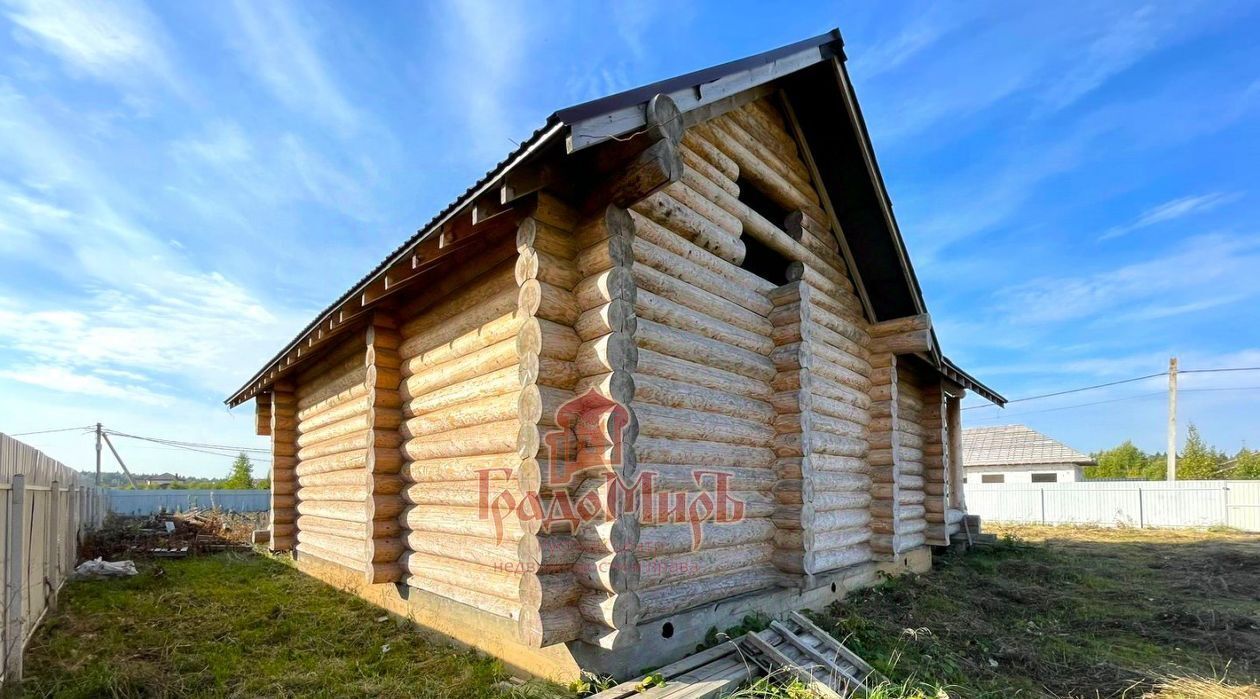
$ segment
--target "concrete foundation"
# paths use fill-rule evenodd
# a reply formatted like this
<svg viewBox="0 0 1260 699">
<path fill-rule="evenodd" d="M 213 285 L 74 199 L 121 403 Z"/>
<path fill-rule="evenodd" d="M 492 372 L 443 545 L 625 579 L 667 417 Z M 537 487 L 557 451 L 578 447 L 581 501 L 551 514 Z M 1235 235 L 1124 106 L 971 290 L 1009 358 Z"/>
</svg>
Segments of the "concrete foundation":
<svg viewBox="0 0 1260 699">
<path fill-rule="evenodd" d="M 639 641 L 619 650 L 608 650 L 579 641 L 536 649 L 517 642 L 516 622 L 403 584 L 364 584 L 362 573 L 314 557 L 295 555 L 297 569 L 366 600 L 438 636 L 498 658 L 516 674 L 566 681 L 577 679 L 582 671 L 613 676 L 620 680 L 639 675 L 645 669 L 665 665 L 692 653 L 712 629 L 722 630 L 738 625 L 747 615 L 760 614 L 775 618 L 803 609 L 818 610 L 846 596 L 849 592 L 878 584 L 883 575 L 892 576 L 930 571 L 932 560 L 930 549 L 925 547 L 906 553 L 889 562 L 868 563 L 812 576 L 809 589 L 781 588 L 746 594 L 640 624 L 637 628 Z"/>
</svg>

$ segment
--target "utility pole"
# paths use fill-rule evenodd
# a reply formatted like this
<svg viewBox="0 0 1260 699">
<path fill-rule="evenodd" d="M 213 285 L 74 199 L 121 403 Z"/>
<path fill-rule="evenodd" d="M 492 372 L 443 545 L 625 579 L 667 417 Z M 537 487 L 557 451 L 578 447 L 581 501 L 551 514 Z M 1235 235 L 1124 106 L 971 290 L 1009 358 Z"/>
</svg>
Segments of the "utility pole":
<svg viewBox="0 0 1260 699">
<path fill-rule="evenodd" d="M 96 442 L 95 446 L 96 450 L 96 468 L 95 485 L 100 486 L 101 472 L 102 444 L 102 425 L 98 422 L 95 426 L 95 430 Z"/>
<path fill-rule="evenodd" d="M 1178 361 L 1176 357 L 1171 357 L 1169 363 L 1168 379 L 1169 393 L 1167 463 L 1167 481 L 1176 481 L 1177 442 L 1176 419 Z"/>
</svg>

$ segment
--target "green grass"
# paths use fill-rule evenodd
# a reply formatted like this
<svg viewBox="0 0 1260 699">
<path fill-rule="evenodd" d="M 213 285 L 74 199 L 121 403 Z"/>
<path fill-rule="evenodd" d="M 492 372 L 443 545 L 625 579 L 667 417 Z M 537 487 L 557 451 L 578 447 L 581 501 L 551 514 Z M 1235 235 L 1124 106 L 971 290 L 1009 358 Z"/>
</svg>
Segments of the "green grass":
<svg viewBox="0 0 1260 699">
<path fill-rule="evenodd" d="M 871 699 L 917 699 L 1023 697 L 1240 698 L 1260 695 L 1260 538 L 1235 533 L 1026 528 L 996 547 L 938 561 L 930 575 L 899 577 L 837 603 L 815 619 L 892 679 L 873 693 Z M 568 689 L 544 682 L 512 683 L 498 661 L 441 643 L 361 600 L 301 574 L 278 560 L 256 555 L 224 554 L 141 565 L 142 574 L 130 579 L 71 583 L 62 593 L 60 610 L 45 621 L 28 648 L 24 689 L 29 696 L 88 697 L 238 696 L 509 697 L 516 699 L 572 698 L 575 690 L 596 691 L 606 682 L 591 677 L 586 687 Z M 809 699 L 805 685 L 762 681 L 740 691 L 738 698 Z M 728 634 L 764 627 L 766 619 L 750 617 Z"/>
<path fill-rule="evenodd" d="M 59 611 L 44 621 L 27 652 L 24 689 L 28 696 L 85 697 L 157 697 L 172 696 L 305 697 L 312 696 L 433 697 L 564 696 L 562 689 L 543 683 L 511 685 L 501 664 L 482 655 L 435 642 L 409 625 L 397 623 L 373 606 L 304 575 L 278 561 L 252 554 L 222 554 L 142 565 L 141 574 L 128 579 L 69 583 L 62 593 Z"/>
<path fill-rule="evenodd" d="M 1019 530 L 993 548 L 939 560 L 930 575 L 897 578 L 849 597 L 816 617 L 823 626 L 895 680 L 933 697 L 928 687 L 947 688 L 949 696 L 983 699 L 987 697 L 1092 697 L 1193 696 L 1180 693 L 1198 677 L 1223 681 L 1209 696 L 1260 696 L 1260 688 L 1248 685 L 1260 679 L 1260 538 L 1227 533 L 1040 528 Z"/>
</svg>

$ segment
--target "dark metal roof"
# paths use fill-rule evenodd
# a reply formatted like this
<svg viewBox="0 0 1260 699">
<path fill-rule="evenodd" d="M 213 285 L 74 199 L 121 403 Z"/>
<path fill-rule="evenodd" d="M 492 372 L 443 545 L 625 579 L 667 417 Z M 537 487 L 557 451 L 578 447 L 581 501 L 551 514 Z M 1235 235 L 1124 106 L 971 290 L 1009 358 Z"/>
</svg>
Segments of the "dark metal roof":
<svg viewBox="0 0 1260 699">
<path fill-rule="evenodd" d="M 843 40 L 837 28 L 823 34 L 759 54 L 656 82 L 559 110 L 551 117 L 565 123 L 570 123 L 604 114 L 629 106 L 644 103 L 657 94 L 666 94 L 682 89 L 705 84 L 744 70 L 773 63 L 782 58 L 810 48 L 834 44 L 835 55 L 840 55 Z"/>
</svg>

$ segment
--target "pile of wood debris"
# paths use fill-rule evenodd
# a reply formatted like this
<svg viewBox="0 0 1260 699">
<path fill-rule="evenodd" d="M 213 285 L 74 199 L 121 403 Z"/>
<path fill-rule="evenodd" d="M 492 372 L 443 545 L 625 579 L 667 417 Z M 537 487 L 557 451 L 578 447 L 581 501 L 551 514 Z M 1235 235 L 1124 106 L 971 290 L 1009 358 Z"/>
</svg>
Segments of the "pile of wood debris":
<svg viewBox="0 0 1260 699">
<path fill-rule="evenodd" d="M 100 557 L 110 560 L 121 558 L 173 558 L 232 550 L 250 550 L 254 532 L 265 513 L 232 513 L 219 510 L 193 509 L 186 512 L 169 513 L 165 512 L 146 517 L 110 517 L 100 530 L 87 534 L 80 548 L 80 557 L 86 560 Z"/>
</svg>

